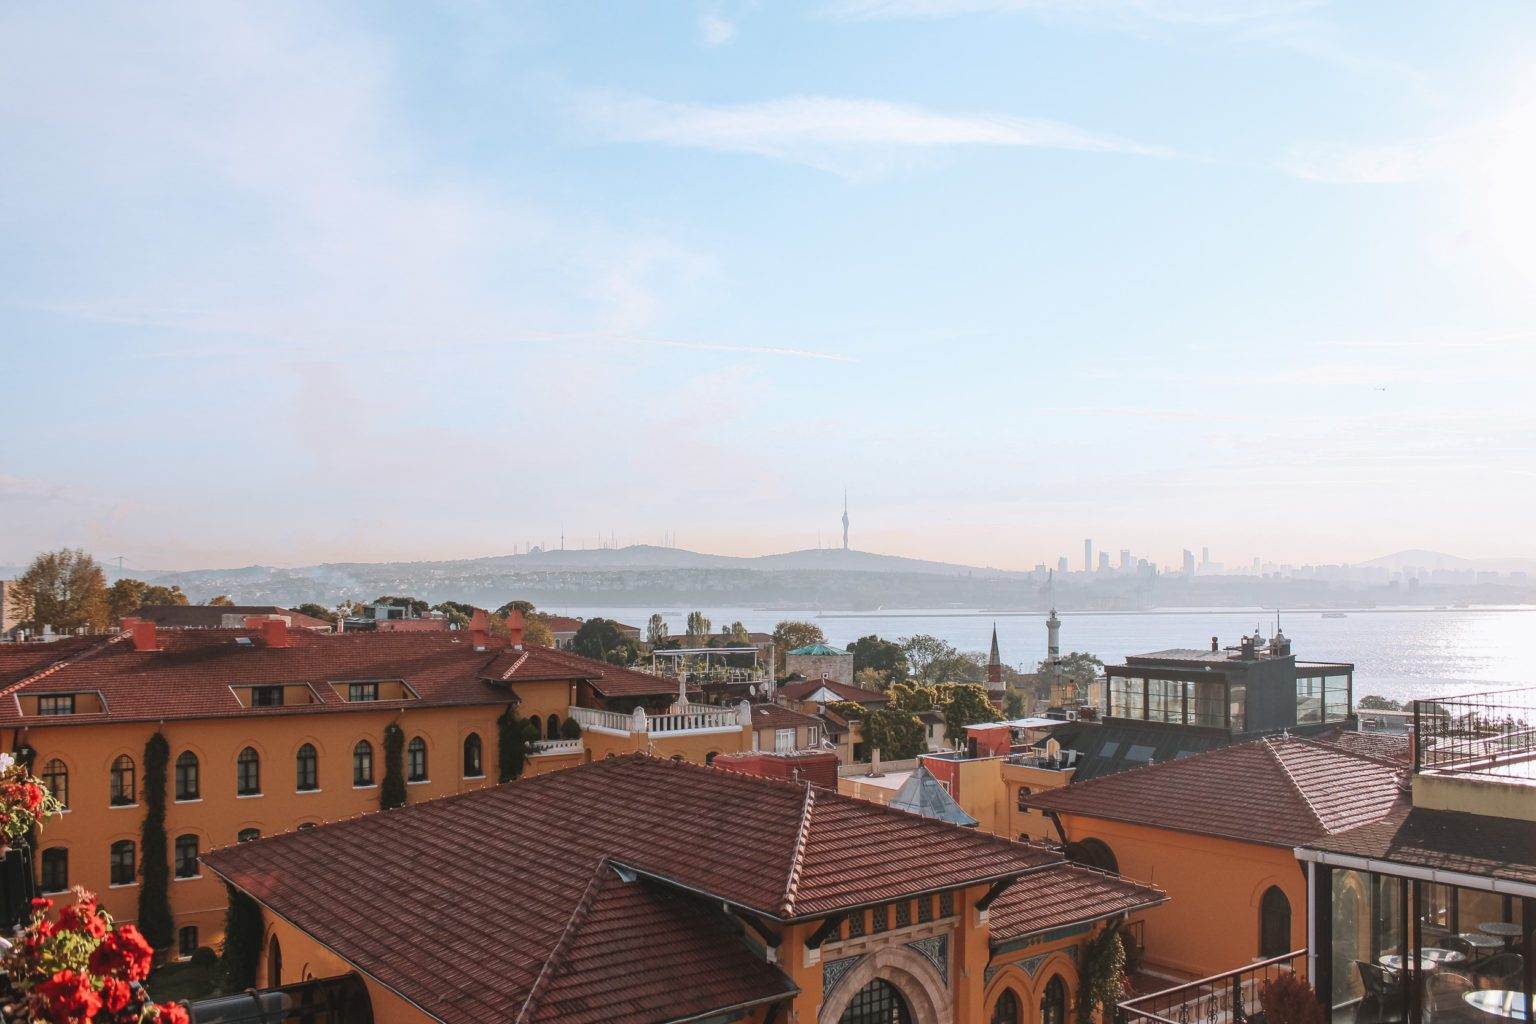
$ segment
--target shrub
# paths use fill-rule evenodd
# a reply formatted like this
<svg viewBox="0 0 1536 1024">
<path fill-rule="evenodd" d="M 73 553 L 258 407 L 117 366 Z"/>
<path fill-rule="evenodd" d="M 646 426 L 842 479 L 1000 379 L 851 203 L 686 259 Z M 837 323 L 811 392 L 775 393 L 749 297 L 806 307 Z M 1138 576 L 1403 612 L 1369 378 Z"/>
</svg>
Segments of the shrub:
<svg viewBox="0 0 1536 1024">
<path fill-rule="evenodd" d="M 200 946 L 191 954 L 190 961 L 194 966 L 205 969 L 211 968 L 218 962 L 218 955 L 214 949 L 208 946 Z"/>
<path fill-rule="evenodd" d="M 254 987 L 265 933 L 264 915 L 260 906 L 250 897 L 226 883 L 228 906 L 224 940 L 220 959 L 225 990 L 235 992 Z"/>
<path fill-rule="evenodd" d="M 560 734 L 563 739 L 572 740 L 579 739 L 583 733 L 580 724 L 573 718 L 566 718 L 562 723 L 560 727 Z"/>
<path fill-rule="evenodd" d="M 1262 983 L 1259 990 L 1259 1001 L 1265 1016 L 1266 1024 L 1323 1024 L 1322 1006 L 1310 984 L 1291 971 L 1286 971 Z"/>
<path fill-rule="evenodd" d="M 391 723 L 385 728 L 384 735 L 385 773 L 380 792 L 380 805 L 383 810 L 403 806 L 406 802 L 406 788 L 403 765 L 404 733 L 398 723 Z"/>
<path fill-rule="evenodd" d="M 518 717 L 515 704 L 507 707 L 497 720 L 498 734 L 498 781 L 504 783 L 519 777 L 524 770 L 531 743 L 530 724 Z"/>
</svg>

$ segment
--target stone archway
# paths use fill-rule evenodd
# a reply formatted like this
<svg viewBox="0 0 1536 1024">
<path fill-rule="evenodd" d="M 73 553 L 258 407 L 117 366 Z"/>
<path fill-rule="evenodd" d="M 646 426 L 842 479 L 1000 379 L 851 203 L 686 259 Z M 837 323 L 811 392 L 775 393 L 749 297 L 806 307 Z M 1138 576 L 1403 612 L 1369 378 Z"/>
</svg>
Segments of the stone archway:
<svg viewBox="0 0 1536 1024">
<path fill-rule="evenodd" d="M 818 1017 L 819 1024 L 837 1024 L 855 994 L 876 978 L 882 979 L 895 986 L 907 1001 L 911 1010 L 914 1024 L 953 1024 L 953 1001 L 945 980 L 929 960 L 909 948 L 894 946 L 880 949 L 867 955 L 841 979 L 830 994 L 824 994 L 822 1008 Z"/>
</svg>

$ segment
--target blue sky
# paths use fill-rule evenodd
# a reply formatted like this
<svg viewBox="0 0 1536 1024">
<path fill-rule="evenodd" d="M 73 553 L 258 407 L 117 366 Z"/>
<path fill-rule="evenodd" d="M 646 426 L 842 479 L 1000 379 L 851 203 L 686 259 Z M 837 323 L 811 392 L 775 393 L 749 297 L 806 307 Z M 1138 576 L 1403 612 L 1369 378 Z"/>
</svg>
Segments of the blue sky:
<svg viewBox="0 0 1536 1024">
<path fill-rule="evenodd" d="M 1536 493 L 1536 290 L 1536 7 L 1525 3 L 1330 3 L 1280 0 L 726 0 L 669 4 L 5 5 L 0 26 L 0 564 L 66 543 L 147 568 L 472 556 L 539 542 L 657 542 L 743 554 L 831 543 L 845 485 L 852 495 L 855 547 L 1020 568 L 1080 550 L 1083 536 L 1168 562 L 1202 543 L 1225 561 L 1351 562 L 1409 546 L 1474 556 L 1535 555 L 1528 514 Z"/>
</svg>

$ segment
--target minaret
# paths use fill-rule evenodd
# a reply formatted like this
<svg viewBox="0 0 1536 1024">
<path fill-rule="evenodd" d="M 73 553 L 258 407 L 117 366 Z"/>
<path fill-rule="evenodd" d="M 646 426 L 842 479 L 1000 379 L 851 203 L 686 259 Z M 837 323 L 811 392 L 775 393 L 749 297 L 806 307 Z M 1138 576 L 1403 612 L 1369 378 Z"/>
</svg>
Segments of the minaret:
<svg viewBox="0 0 1536 1024">
<path fill-rule="evenodd" d="M 1059 644 L 1060 621 L 1053 606 L 1047 621 L 1048 637 L 1048 662 L 1055 663 L 1059 658 Z"/>
<path fill-rule="evenodd" d="M 844 550 L 849 550 L 849 521 L 847 497 L 847 491 L 845 487 L 845 499 L 844 508 L 841 521 L 842 522 L 843 540 L 842 546 Z"/>
<path fill-rule="evenodd" d="M 1003 684 L 1002 668 L 996 626 L 994 621 L 989 658 L 987 665 L 987 681 L 990 687 L 995 689 L 1002 688 Z"/>
</svg>

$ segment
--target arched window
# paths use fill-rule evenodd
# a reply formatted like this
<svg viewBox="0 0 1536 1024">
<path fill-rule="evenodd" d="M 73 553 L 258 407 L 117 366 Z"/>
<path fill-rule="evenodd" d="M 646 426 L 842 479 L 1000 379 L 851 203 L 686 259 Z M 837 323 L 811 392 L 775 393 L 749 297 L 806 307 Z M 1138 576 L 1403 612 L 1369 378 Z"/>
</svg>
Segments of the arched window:
<svg viewBox="0 0 1536 1024">
<path fill-rule="evenodd" d="M 478 734 L 472 732 L 463 741 L 463 777 L 468 778 L 484 778 L 484 772 L 481 740 Z"/>
<path fill-rule="evenodd" d="M 175 799 L 180 801 L 200 799 L 199 760 L 192 751 L 183 751 L 177 758 L 175 765 Z"/>
<path fill-rule="evenodd" d="M 260 829 L 256 828 L 247 828 L 240 830 L 237 834 L 237 843 L 243 843 L 255 840 L 261 837 Z"/>
<path fill-rule="evenodd" d="M 1283 955 L 1291 951 L 1291 908 L 1288 898 L 1278 886 L 1270 886 L 1261 897 L 1260 920 L 1259 957 L 1266 959 Z"/>
<path fill-rule="evenodd" d="M 237 796 L 259 795 L 261 791 L 260 774 L 260 757 L 253 747 L 246 747 L 239 754 L 237 760 Z"/>
<path fill-rule="evenodd" d="M 1018 791 L 1017 796 L 1017 809 L 1020 811 L 1029 811 L 1028 801 L 1032 793 L 1031 789 L 1026 786 L 1021 786 Z"/>
<path fill-rule="evenodd" d="M 367 740 L 361 740 L 354 746 L 353 755 L 353 785 L 359 787 L 370 786 L 374 784 L 373 760 L 373 748 Z"/>
<path fill-rule="evenodd" d="M 199 854 L 199 845 L 197 837 L 191 834 L 184 834 L 176 838 L 175 845 L 175 878 L 190 878 L 199 876 L 198 858 Z"/>
<path fill-rule="evenodd" d="M 423 782 L 428 779 L 427 762 L 427 748 L 424 740 L 419 736 L 411 739 L 407 748 L 407 782 Z"/>
<path fill-rule="evenodd" d="M 267 984 L 269 988 L 276 988 L 282 985 L 282 959 L 281 948 L 278 938 L 275 934 L 269 939 L 267 965 Z"/>
<path fill-rule="evenodd" d="M 560 720 L 557 714 L 551 713 L 547 716 L 546 725 L 546 739 L 553 740 L 559 739 Z"/>
<path fill-rule="evenodd" d="M 1005 988 L 996 1001 L 991 1018 L 991 1024 L 1019 1024 L 1021 1016 L 1019 999 L 1012 988 Z"/>
<path fill-rule="evenodd" d="M 1101 840 L 1091 838 L 1083 841 L 1068 844 L 1065 851 L 1069 860 L 1087 866 L 1114 873 L 1119 873 L 1117 860 L 1111 848 Z"/>
<path fill-rule="evenodd" d="M 177 943 L 178 955 L 183 958 L 190 958 L 197 951 L 199 934 L 197 926 L 183 926 L 178 931 L 178 939 Z"/>
<path fill-rule="evenodd" d="M 711 751 L 706 754 L 705 761 L 705 765 L 713 765 L 716 759 L 719 755 L 719 751 Z"/>
<path fill-rule="evenodd" d="M 52 795 L 67 808 L 69 804 L 68 779 L 68 770 L 61 760 L 55 758 L 49 760 L 44 766 L 41 776 L 41 780 Z"/>
<path fill-rule="evenodd" d="M 110 803 L 114 806 L 124 806 L 136 803 L 136 769 L 134 759 L 130 756 L 125 754 L 117 757 L 112 764 L 110 776 Z"/>
<path fill-rule="evenodd" d="M 1066 1024 L 1067 993 L 1065 984 L 1058 973 L 1046 985 L 1040 1001 L 1040 1024 Z"/>
<path fill-rule="evenodd" d="M 41 856 L 41 869 L 40 890 L 45 893 L 61 892 L 69 889 L 68 850 L 60 847 L 44 849 Z"/>
<path fill-rule="evenodd" d="M 527 732 L 530 739 L 535 742 L 542 740 L 542 724 L 539 716 L 533 715 L 524 721 L 524 727 Z"/>
<path fill-rule="evenodd" d="M 120 840 L 112 844 L 110 848 L 110 885 L 131 885 L 136 881 L 136 853 L 134 841 L 129 840 Z"/>
<path fill-rule="evenodd" d="M 305 743 L 298 749 L 296 757 L 296 790 L 302 792 L 314 791 L 318 789 L 318 757 L 316 749 L 312 744 Z"/>
<path fill-rule="evenodd" d="M 856 993 L 841 1016 L 839 1024 L 912 1024 L 912 1014 L 904 997 L 890 982 L 877 978 Z"/>
</svg>

